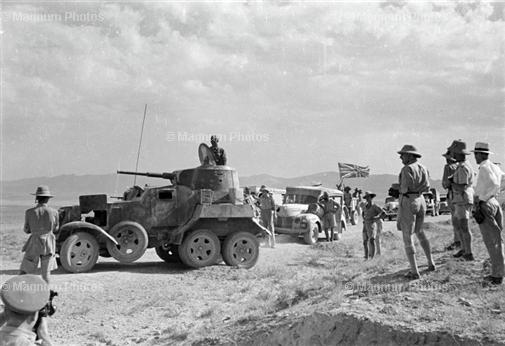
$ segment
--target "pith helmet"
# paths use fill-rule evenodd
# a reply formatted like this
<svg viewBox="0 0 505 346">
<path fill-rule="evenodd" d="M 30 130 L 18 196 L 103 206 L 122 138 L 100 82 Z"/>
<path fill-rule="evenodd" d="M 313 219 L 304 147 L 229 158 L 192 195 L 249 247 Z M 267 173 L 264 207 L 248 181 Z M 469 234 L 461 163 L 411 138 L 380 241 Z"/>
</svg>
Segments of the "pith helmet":
<svg viewBox="0 0 505 346">
<path fill-rule="evenodd" d="M 478 152 L 490 154 L 495 154 L 489 150 L 489 144 L 485 142 L 477 142 L 475 145 L 474 151 L 473 149 L 472 152 Z"/>
<path fill-rule="evenodd" d="M 49 301 L 50 293 L 49 287 L 45 281 L 40 276 L 28 274 L 16 276 L 10 279 L 3 284 L 0 293 L 1 299 L 4 303 L 6 307 L 15 312 L 26 314 L 33 313 L 40 310 Z"/>
<path fill-rule="evenodd" d="M 449 151 L 455 154 L 459 154 L 470 155 L 470 152 L 466 150 L 467 147 L 466 142 L 465 142 L 461 140 L 454 140 L 453 143 L 452 143 Z"/>
<path fill-rule="evenodd" d="M 35 195 L 37 197 L 54 197 L 51 193 L 48 186 L 42 185 L 40 186 L 38 186 L 36 192 L 33 194 L 31 195 Z"/>
<path fill-rule="evenodd" d="M 376 197 L 376 194 L 370 191 L 366 191 L 364 197 L 362 197 L 366 199 L 368 197 L 372 198 Z"/>
<path fill-rule="evenodd" d="M 422 157 L 422 156 L 413 145 L 411 145 L 407 144 L 403 146 L 401 150 L 396 153 L 400 154 L 411 154 L 418 157 Z"/>
</svg>

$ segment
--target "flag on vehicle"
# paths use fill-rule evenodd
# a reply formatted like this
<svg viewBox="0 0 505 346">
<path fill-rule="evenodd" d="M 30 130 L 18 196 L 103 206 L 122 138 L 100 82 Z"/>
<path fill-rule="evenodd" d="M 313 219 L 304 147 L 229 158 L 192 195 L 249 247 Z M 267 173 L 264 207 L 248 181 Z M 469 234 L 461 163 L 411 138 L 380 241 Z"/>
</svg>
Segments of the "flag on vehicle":
<svg viewBox="0 0 505 346">
<path fill-rule="evenodd" d="M 340 176 L 341 179 L 346 178 L 351 178 L 368 177 L 370 173 L 370 168 L 367 166 L 365 167 L 354 164 L 342 163 L 338 163 Z"/>
</svg>

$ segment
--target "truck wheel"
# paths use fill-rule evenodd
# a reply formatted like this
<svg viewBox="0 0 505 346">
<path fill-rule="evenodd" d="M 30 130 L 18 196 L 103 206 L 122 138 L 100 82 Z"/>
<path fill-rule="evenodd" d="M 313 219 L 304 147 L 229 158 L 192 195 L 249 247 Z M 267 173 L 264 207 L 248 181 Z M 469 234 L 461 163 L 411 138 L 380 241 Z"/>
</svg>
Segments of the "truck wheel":
<svg viewBox="0 0 505 346">
<path fill-rule="evenodd" d="M 121 263 L 130 263 L 135 261 L 141 257 L 146 251 L 148 243 L 148 236 L 143 226 L 135 222 L 125 221 L 117 224 L 110 230 L 109 234 L 117 240 L 118 246 L 108 239 L 107 244 L 107 248 L 111 256 Z"/>
<path fill-rule="evenodd" d="M 255 265 L 259 256 L 259 244 L 257 238 L 249 232 L 239 232 L 228 235 L 224 242 L 223 246 L 222 255 L 223 259 L 227 265 L 248 269 Z"/>
<path fill-rule="evenodd" d="M 317 224 L 314 224 L 309 231 L 304 234 L 304 240 L 307 244 L 312 245 L 316 244 L 318 242 L 319 234 L 319 228 Z"/>
<path fill-rule="evenodd" d="M 356 225 L 358 221 L 358 213 L 355 209 L 351 214 L 351 216 L 350 221 L 352 225 Z"/>
<path fill-rule="evenodd" d="M 209 230 L 202 229 L 190 232 L 185 238 L 179 248 L 179 254 L 182 262 L 186 265 L 193 268 L 198 268 L 216 264 L 221 250 L 220 242 L 217 236 Z"/>
<path fill-rule="evenodd" d="M 156 247 L 156 253 L 160 258 L 161 259 L 167 263 L 180 263 L 181 261 L 178 250 L 178 246 L 176 245 L 172 245 L 166 250 L 161 246 Z"/>
<path fill-rule="evenodd" d="M 61 262 L 61 264 L 66 271 L 76 273 L 85 272 L 91 270 L 98 260 L 99 250 L 99 246 L 95 237 L 89 233 L 85 232 L 79 232 L 69 236 L 64 242 L 60 251 L 59 257 Z"/>
</svg>

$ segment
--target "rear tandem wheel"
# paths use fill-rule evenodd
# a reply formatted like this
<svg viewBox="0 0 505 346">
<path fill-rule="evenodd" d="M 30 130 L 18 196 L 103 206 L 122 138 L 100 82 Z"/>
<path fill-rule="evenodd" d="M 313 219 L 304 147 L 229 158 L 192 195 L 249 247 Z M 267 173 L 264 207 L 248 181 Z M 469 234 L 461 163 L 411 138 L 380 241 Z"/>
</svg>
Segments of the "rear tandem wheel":
<svg viewBox="0 0 505 346">
<path fill-rule="evenodd" d="M 249 232 L 239 232 L 228 235 L 223 244 L 222 255 L 223 259 L 228 266 L 235 266 L 248 269 L 255 265 L 259 256 L 259 243 L 257 238 Z"/>
</svg>

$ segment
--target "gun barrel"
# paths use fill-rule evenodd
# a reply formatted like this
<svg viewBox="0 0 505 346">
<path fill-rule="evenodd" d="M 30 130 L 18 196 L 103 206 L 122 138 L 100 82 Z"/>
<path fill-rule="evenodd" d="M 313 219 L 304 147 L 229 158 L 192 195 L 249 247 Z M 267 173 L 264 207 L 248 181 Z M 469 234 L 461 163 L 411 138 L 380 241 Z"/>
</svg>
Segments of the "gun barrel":
<svg viewBox="0 0 505 346">
<path fill-rule="evenodd" d="M 171 180 L 175 178 L 175 174 L 173 173 L 166 173 L 168 172 L 160 173 L 141 172 L 123 171 L 118 170 L 117 173 L 118 174 L 134 175 L 141 176 L 153 177 L 158 178 L 169 179 Z"/>
</svg>

